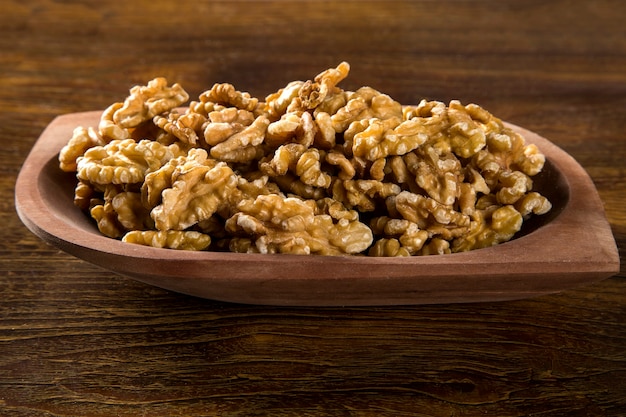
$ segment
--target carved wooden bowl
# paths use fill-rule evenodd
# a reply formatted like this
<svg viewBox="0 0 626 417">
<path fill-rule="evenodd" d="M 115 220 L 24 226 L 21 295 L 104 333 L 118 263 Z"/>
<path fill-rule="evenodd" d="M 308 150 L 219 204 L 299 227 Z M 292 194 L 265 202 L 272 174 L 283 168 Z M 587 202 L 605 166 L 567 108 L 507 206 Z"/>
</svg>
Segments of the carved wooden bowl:
<svg viewBox="0 0 626 417">
<path fill-rule="evenodd" d="M 514 240 L 493 247 L 461 253 L 405 258 L 377 258 L 354 256 L 331 257 L 312 255 L 273 255 L 186 251 L 155 248 L 124 243 L 101 235 L 92 221 L 73 204 L 73 194 L 76 181 L 74 175 L 62 172 L 58 167 L 58 152 L 67 142 L 76 126 L 97 126 L 101 111 L 60 115 L 43 132 L 24 163 L 16 183 L 16 209 L 22 221 L 36 236 L 68 253 L 113 272 L 165 289 L 210 299 L 241 303 L 304 306 L 336 306 L 422 304 L 497 301 L 518 299 L 557 292 L 606 278 L 619 272 L 619 255 L 597 191 L 584 169 L 569 155 L 546 139 L 525 129 L 507 124 L 524 135 L 528 143 L 535 143 L 546 156 L 544 172 L 533 178 L 534 188 L 551 200 L 554 209 L 546 215 L 533 217 Z"/>
</svg>

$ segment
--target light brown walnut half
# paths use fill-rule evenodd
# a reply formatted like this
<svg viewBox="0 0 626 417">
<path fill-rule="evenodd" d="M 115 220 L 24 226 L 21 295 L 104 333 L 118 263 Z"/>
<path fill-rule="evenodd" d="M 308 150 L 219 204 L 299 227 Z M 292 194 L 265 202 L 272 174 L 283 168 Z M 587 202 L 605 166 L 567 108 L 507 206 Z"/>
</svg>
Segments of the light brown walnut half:
<svg viewBox="0 0 626 417">
<path fill-rule="evenodd" d="M 117 214 L 110 201 L 95 205 L 90 210 L 90 215 L 96 222 L 99 231 L 105 236 L 112 238 L 120 238 L 126 231 L 122 225 L 118 221 Z"/>
<path fill-rule="evenodd" d="M 251 96 L 249 93 L 236 90 L 232 84 L 226 83 L 215 83 L 211 89 L 202 93 L 199 97 L 201 103 L 214 103 L 219 104 L 225 107 L 234 107 L 238 109 L 246 110 L 253 113 L 260 101 L 256 98 Z"/>
<path fill-rule="evenodd" d="M 172 159 L 157 170 L 147 173 L 141 188 L 142 201 L 144 206 L 151 209 L 161 203 L 162 193 L 165 189 L 172 187 L 173 176 L 177 166 L 185 162 L 185 158 L 178 157 Z"/>
<path fill-rule="evenodd" d="M 150 120 L 157 115 L 173 109 L 182 105 L 189 99 L 189 95 L 180 85 L 176 83 L 169 87 L 166 78 L 158 77 L 148 82 L 147 86 L 135 86 L 130 89 L 130 94 L 124 101 L 123 106 L 116 110 L 113 115 L 113 121 L 119 126 L 123 128 L 130 128 L 135 127 L 146 121 Z"/>
<path fill-rule="evenodd" d="M 171 187 L 163 190 L 161 194 L 161 203 L 150 212 L 157 230 L 184 230 L 200 221 L 210 218 L 223 204 L 227 204 L 229 196 L 237 186 L 237 177 L 229 166 L 225 163 L 209 159 L 205 149 L 193 149 L 175 166 L 171 176 L 172 180 Z"/>
<path fill-rule="evenodd" d="M 372 119 L 377 119 L 381 120 L 394 119 L 403 120 L 402 105 L 387 95 L 380 92 L 370 87 L 363 87 L 354 92 L 347 92 L 345 96 L 347 100 L 345 105 L 339 108 L 331 114 L 331 121 L 336 132 L 343 132 L 347 130 L 353 122 L 357 122 Z"/>
<path fill-rule="evenodd" d="M 522 216 L 513 206 L 509 205 L 503 206 L 491 206 L 483 210 L 478 210 L 473 213 L 468 233 L 457 237 L 452 243 L 451 248 L 452 252 L 459 252 L 466 251 L 488 247 L 504 242 L 508 241 L 520 230 L 523 221 Z"/>
<path fill-rule="evenodd" d="M 386 200 L 388 204 L 392 204 L 394 208 L 403 218 L 416 224 L 420 229 L 428 231 L 432 235 L 438 235 L 444 239 L 450 239 L 454 237 L 459 236 L 466 232 L 470 224 L 470 217 L 460 212 L 455 211 L 453 207 L 440 203 L 433 199 L 422 195 L 404 191 L 393 197 Z"/>
<path fill-rule="evenodd" d="M 487 148 L 478 152 L 474 157 L 474 165 L 484 170 L 489 166 L 488 171 L 503 170 L 520 171 L 530 176 L 534 176 L 542 170 L 545 163 L 545 156 L 539 152 L 535 144 L 526 144 L 523 136 L 509 128 L 504 126 L 499 122 L 493 130 L 487 134 Z"/>
<path fill-rule="evenodd" d="M 327 188 L 330 187 L 332 180 L 331 176 L 321 170 L 321 160 L 323 157 L 318 149 L 312 148 L 313 149 L 308 149 L 301 155 L 296 164 L 295 172 L 303 183 L 315 187 Z"/>
<path fill-rule="evenodd" d="M 496 194 L 497 201 L 503 205 L 512 204 L 516 202 L 526 194 L 532 187 L 532 180 L 525 174 L 519 171 L 505 171 L 500 173 L 498 180 L 498 188 Z"/>
<path fill-rule="evenodd" d="M 342 62 L 335 68 L 327 69 L 316 76 L 313 81 L 307 81 L 299 89 L 298 93 L 303 109 L 314 109 L 323 102 L 329 93 L 333 92 L 338 83 L 347 77 L 351 66 L 346 62 Z"/>
<path fill-rule="evenodd" d="M 98 127 L 98 131 L 101 137 L 107 142 L 111 140 L 121 140 L 129 138 L 131 135 L 129 129 L 119 126 L 113 119 L 115 112 L 123 107 L 123 103 L 119 102 L 111 105 L 102 113 Z"/>
<path fill-rule="evenodd" d="M 452 253 L 449 241 L 438 237 L 433 238 L 424 245 L 417 255 L 425 256 L 428 255 L 441 255 L 448 254 Z"/>
<path fill-rule="evenodd" d="M 78 127 L 73 130 L 72 138 L 68 142 L 61 150 L 59 154 L 59 165 L 62 170 L 68 172 L 73 172 L 77 170 L 77 160 L 89 149 L 96 146 L 101 146 L 105 144 L 105 142 L 93 128 Z"/>
<path fill-rule="evenodd" d="M 226 230 L 236 235 L 247 237 L 254 245 L 244 245 L 247 251 L 266 253 L 314 254 L 327 255 L 336 255 L 360 253 L 368 248 L 372 242 L 371 229 L 357 220 L 351 221 L 345 218 L 335 222 L 330 215 L 316 215 L 314 206 L 298 198 L 288 197 L 283 197 L 279 195 L 262 195 L 252 200 L 244 200 L 238 206 L 238 212 L 226 221 Z"/>
<path fill-rule="evenodd" d="M 198 145 L 199 135 L 203 133 L 202 129 L 207 121 L 206 117 L 202 116 L 201 114 L 189 112 L 182 114 L 174 110 L 158 115 L 156 115 L 153 119 L 154 124 L 166 132 L 172 135 L 182 142 L 191 145 Z"/>
<path fill-rule="evenodd" d="M 207 116 L 209 122 L 204 125 L 204 130 L 203 134 L 206 144 L 212 146 L 219 144 L 235 134 L 240 132 L 253 123 L 256 118 L 252 112 L 234 107 L 221 107 L 221 106 L 209 112 Z"/>
<path fill-rule="evenodd" d="M 186 250 L 193 250 L 198 251 L 206 249 L 211 243 L 211 237 L 206 234 L 194 231 L 180 231 L 174 230 L 160 231 L 150 230 L 144 231 L 138 230 L 134 230 L 127 233 L 122 237 L 122 241 L 124 242 L 159 248 Z"/>
<path fill-rule="evenodd" d="M 346 180 L 354 178 L 356 170 L 354 166 L 351 162 L 341 150 L 336 148 L 326 153 L 325 161 L 330 164 L 337 167 L 339 170 L 336 176 L 341 180 Z"/>
<path fill-rule="evenodd" d="M 315 134 L 314 139 L 314 146 L 320 149 L 329 150 L 335 147 L 336 143 L 336 132 L 332 124 L 332 120 L 330 114 L 325 112 L 320 112 L 315 114 L 314 122 L 316 126 L 314 130 Z"/>
<path fill-rule="evenodd" d="M 453 205 L 459 195 L 463 176 L 461 163 L 452 152 L 440 156 L 435 149 L 427 145 L 415 152 L 407 154 L 404 159 L 408 169 L 414 176 L 416 184 L 423 189 L 427 195 L 442 204 L 450 206 Z"/>
<path fill-rule="evenodd" d="M 529 192 L 523 196 L 523 197 L 516 201 L 514 205 L 515 207 L 525 219 L 529 218 L 531 214 L 538 215 L 542 215 L 547 213 L 552 209 L 552 205 L 548 199 L 537 192 Z"/>
<path fill-rule="evenodd" d="M 126 192 L 121 192 L 112 197 L 111 204 L 117 215 L 117 222 L 127 230 L 143 230 L 153 228 L 153 223 L 150 217 L 150 212 L 143 204 L 141 194 L 136 192 L 124 191 Z"/>
<path fill-rule="evenodd" d="M 405 248 L 401 245 L 398 239 L 394 238 L 380 238 L 375 241 L 368 251 L 368 256 L 375 257 L 406 257 L 411 256 L 411 253 Z"/>
<path fill-rule="evenodd" d="M 91 202 L 96 198 L 98 194 L 92 185 L 87 182 L 79 180 L 75 188 L 74 195 L 74 204 L 82 210 L 84 211 L 88 211 L 92 205 Z"/>
<path fill-rule="evenodd" d="M 375 218 L 369 223 L 376 237 L 383 236 L 379 241 L 380 246 L 372 251 L 377 252 L 381 251 L 383 252 L 375 256 L 398 256 L 415 255 L 419 252 L 430 237 L 428 232 L 419 228 L 417 224 L 405 219 L 396 219 L 385 216 Z M 386 253 L 387 250 L 392 250 L 392 253 Z"/>
<path fill-rule="evenodd" d="M 461 158 L 468 158 L 486 146 L 486 133 L 482 123 L 473 119 L 470 111 L 457 100 L 454 100 L 450 102 L 447 114 L 449 122 L 448 134 L 450 138 L 451 151 Z M 475 110 L 476 105 L 469 110 Z M 491 119 L 483 121 L 488 123 Z"/>
<path fill-rule="evenodd" d="M 262 107 L 264 111 L 272 120 L 276 120 L 286 113 L 288 108 L 294 99 L 298 98 L 300 90 L 304 84 L 304 81 L 291 81 L 284 87 L 266 97 Z"/>
<path fill-rule="evenodd" d="M 277 147 L 283 144 L 293 142 L 301 144 L 306 147 L 310 147 L 313 143 L 318 131 L 317 125 L 314 121 L 310 113 L 306 112 L 291 112 L 284 115 L 278 120 L 268 125 L 265 142 L 272 147 Z"/>
<path fill-rule="evenodd" d="M 157 170 L 171 159 L 185 152 L 176 145 L 166 146 L 154 141 L 144 140 L 137 142 L 131 139 L 114 140 L 103 146 L 98 146 L 88 149 L 83 156 L 78 158 L 77 165 L 77 175 L 80 180 L 88 181 L 94 184 L 139 184 L 143 182 L 147 173 Z"/>
<path fill-rule="evenodd" d="M 210 148 L 210 155 L 216 159 L 226 161 L 235 161 L 248 160 L 252 158 L 256 158 L 258 154 L 256 147 L 262 144 L 265 138 L 265 134 L 270 121 L 264 116 L 258 116 L 251 124 L 240 131 L 234 134 L 223 141 Z M 243 158 L 240 154 L 243 152 L 247 152 Z"/>
<path fill-rule="evenodd" d="M 354 208 L 362 212 L 370 212 L 375 210 L 379 204 L 376 204 L 384 201 L 387 197 L 396 195 L 401 192 L 401 188 L 397 184 L 391 183 L 387 183 L 375 180 L 355 179 L 341 180 L 335 179 L 331 187 L 332 197 L 343 204 L 350 209 Z"/>
</svg>

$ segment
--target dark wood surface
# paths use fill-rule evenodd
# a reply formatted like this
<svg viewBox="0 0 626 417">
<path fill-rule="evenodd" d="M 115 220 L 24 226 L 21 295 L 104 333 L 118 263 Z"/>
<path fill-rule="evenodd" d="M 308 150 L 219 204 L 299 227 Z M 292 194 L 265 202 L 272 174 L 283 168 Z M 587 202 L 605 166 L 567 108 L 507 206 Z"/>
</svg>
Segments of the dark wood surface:
<svg viewBox="0 0 626 417">
<path fill-rule="evenodd" d="M 420 306 L 339 308 L 279 308 L 222 303 L 176 294 L 108 273 L 43 243 L 25 228 L 14 211 L 15 180 L 24 159 L 44 127 L 58 114 L 101 109 L 125 96 L 131 86 L 161 75 L 182 84 L 193 98 L 216 82 L 227 82 L 261 97 L 296 79 L 307 79 L 345 59 L 352 67 L 345 89 L 370 85 L 407 104 L 424 98 L 478 103 L 501 118 L 542 134 L 572 155 L 590 173 L 604 204 L 622 259 L 626 240 L 626 4 L 620 1 L 391 1 L 347 2 L 301 1 L 252 2 L 7 0 L 0 15 L 0 214 L 3 233 L 0 248 L 0 416 L 209 416 L 214 415 L 509 416 L 626 416 L 626 276 L 623 269 L 616 277 L 558 294 L 511 302 Z"/>
</svg>

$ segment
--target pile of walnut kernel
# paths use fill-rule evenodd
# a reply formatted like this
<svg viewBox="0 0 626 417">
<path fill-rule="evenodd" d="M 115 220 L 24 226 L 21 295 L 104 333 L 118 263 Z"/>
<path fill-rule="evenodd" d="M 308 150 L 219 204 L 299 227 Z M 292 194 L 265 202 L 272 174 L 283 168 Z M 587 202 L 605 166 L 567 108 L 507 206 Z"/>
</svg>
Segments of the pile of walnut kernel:
<svg viewBox="0 0 626 417">
<path fill-rule="evenodd" d="M 337 86 L 348 75 L 349 65 L 343 62 L 308 81 L 294 81 L 262 101 L 227 84 L 216 84 L 182 109 L 190 96 L 178 83 L 170 86 L 164 78 L 156 78 L 144 86 L 134 86 L 124 102 L 115 103 L 103 112 L 98 127 L 77 127 L 59 156 L 61 170 L 77 173 L 75 204 L 92 216 L 102 234 L 127 242 L 164 248 L 242 252 L 335 255 L 405 256 L 452 253 L 486 247 L 510 240 L 529 216 L 544 214 L 552 208 L 548 199 L 533 190 L 531 177 L 540 172 L 546 160 L 534 144 L 526 144 L 524 138 L 479 106 L 423 100 L 417 106 L 404 106 L 369 86 L 347 92 Z"/>
</svg>

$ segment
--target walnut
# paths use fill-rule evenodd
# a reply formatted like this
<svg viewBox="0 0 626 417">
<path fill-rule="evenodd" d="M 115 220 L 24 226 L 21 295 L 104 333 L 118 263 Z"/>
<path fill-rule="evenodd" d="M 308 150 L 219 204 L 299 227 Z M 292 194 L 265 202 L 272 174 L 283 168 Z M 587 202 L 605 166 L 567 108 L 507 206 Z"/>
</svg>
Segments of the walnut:
<svg viewBox="0 0 626 417">
<path fill-rule="evenodd" d="M 162 115 L 156 115 L 153 119 L 154 124 L 166 132 L 171 134 L 181 141 L 187 144 L 194 145 L 198 143 L 199 132 L 201 132 L 203 126 L 206 122 L 206 118 L 198 113 L 193 113 L 189 112 L 181 115 L 177 111 L 173 110 Z"/>
<path fill-rule="evenodd" d="M 227 202 L 229 194 L 236 188 L 237 178 L 231 168 L 223 162 L 219 162 L 209 159 L 205 150 L 197 148 L 189 151 L 187 156 L 179 157 L 183 159 L 174 168 L 172 174 L 172 186 L 161 192 L 162 202 L 151 211 L 151 216 L 154 221 L 157 230 L 184 230 L 202 220 L 209 218 L 218 210 L 220 205 Z"/>
<path fill-rule="evenodd" d="M 293 169 L 301 156 L 306 150 L 306 146 L 296 143 L 288 143 L 277 148 L 270 160 L 264 160 L 259 163 L 259 169 L 266 174 L 273 177 L 285 175 L 291 167 Z"/>
<path fill-rule="evenodd" d="M 337 175 L 339 179 L 344 180 L 355 178 L 356 170 L 354 166 L 344 153 L 336 149 L 334 149 L 326 154 L 325 161 L 330 164 L 339 168 L 339 171 Z"/>
<path fill-rule="evenodd" d="M 268 127 L 265 142 L 272 146 L 279 146 L 284 143 L 289 142 L 291 138 L 296 136 L 296 131 L 300 125 L 300 116 L 295 113 L 289 113 L 283 115 L 280 120 L 273 122 Z"/>
<path fill-rule="evenodd" d="M 405 161 L 405 156 L 394 156 L 387 158 L 387 167 L 388 165 L 390 174 L 394 182 L 398 184 L 410 188 L 414 188 L 410 184 L 415 182 L 415 175 L 410 172 Z M 411 153 L 407 154 L 411 156 Z"/>
<path fill-rule="evenodd" d="M 388 204 L 392 204 L 395 210 L 405 219 L 417 224 L 420 229 L 426 230 L 433 235 L 441 235 L 442 238 L 447 239 L 458 236 L 466 232 L 470 224 L 470 219 L 468 215 L 455 211 L 453 207 L 438 202 L 432 198 L 406 191 L 402 191 L 401 193 L 387 200 Z"/>
<path fill-rule="evenodd" d="M 241 192 L 243 196 L 237 198 L 240 200 L 246 198 L 254 198 L 260 195 L 273 194 L 280 194 L 280 189 L 275 183 L 271 182 L 267 175 L 263 175 L 250 179 L 240 176 L 238 178 L 237 189 Z"/>
<path fill-rule="evenodd" d="M 363 87 L 352 94 L 348 95 L 346 104 L 331 115 L 331 120 L 336 132 L 344 132 L 349 127 L 351 123 L 369 119 L 378 119 L 382 120 L 393 119 L 397 119 L 402 120 L 402 108 L 401 104 L 395 101 L 388 96 L 381 93 L 369 87 Z"/>
<path fill-rule="evenodd" d="M 93 128 L 76 127 L 73 131 L 72 137 L 66 145 L 61 150 L 59 156 L 59 165 L 62 170 L 68 172 L 73 172 L 77 170 L 77 160 L 89 149 L 96 146 L 101 146 L 105 144 L 105 142 L 97 133 Z"/>
<path fill-rule="evenodd" d="M 372 161 L 392 155 L 402 155 L 418 147 L 421 143 L 418 137 L 411 135 L 399 134 L 393 129 L 399 126 L 400 120 L 396 118 L 384 120 L 373 118 L 365 120 L 365 123 L 359 124 L 353 123 L 350 127 L 363 127 L 364 129 L 355 133 L 352 131 L 346 133 L 347 139 L 352 141 L 352 155 Z"/>
<path fill-rule="evenodd" d="M 313 148 L 307 150 L 301 155 L 296 164 L 295 171 L 303 183 L 311 186 L 318 187 L 327 188 L 331 185 L 332 177 L 321 170 L 321 164 L 320 160 L 322 157 L 318 149 Z"/>
<path fill-rule="evenodd" d="M 333 91 L 337 84 L 347 77 L 350 68 L 348 62 L 342 62 L 337 67 L 326 70 L 316 76 L 313 81 L 306 81 L 299 89 L 298 96 L 303 109 L 314 109 L 325 100 L 326 96 Z"/>
<path fill-rule="evenodd" d="M 368 109 L 368 103 L 361 97 L 356 97 L 349 100 L 344 106 L 337 110 L 337 112 L 331 115 L 331 122 L 333 127 L 337 133 L 345 132 L 351 123 L 361 120 L 359 116 Z"/>
<path fill-rule="evenodd" d="M 265 98 L 265 102 L 263 106 L 265 112 L 274 120 L 278 119 L 282 115 L 286 113 L 289 106 L 294 99 L 298 97 L 300 90 L 305 83 L 302 81 L 292 81 L 283 88 L 280 89 L 276 92 L 269 95 Z"/>
<path fill-rule="evenodd" d="M 429 140 L 437 139 L 448 124 L 448 114 L 446 105 L 443 102 L 422 100 L 417 106 L 408 106 L 403 109 L 403 120 L 411 120 L 418 119 L 414 122 L 419 125 L 422 134 L 427 136 Z"/>
<path fill-rule="evenodd" d="M 531 214 L 540 215 L 545 214 L 551 210 L 552 205 L 547 198 L 541 195 L 537 192 L 529 192 L 515 202 L 514 206 L 520 213 L 526 220 Z"/>
<path fill-rule="evenodd" d="M 306 184 L 299 179 L 296 175 L 290 172 L 288 172 L 283 175 L 272 177 L 272 181 L 277 184 L 282 192 L 295 195 L 307 199 L 317 200 L 326 197 L 326 193 L 324 189 Z"/>
<path fill-rule="evenodd" d="M 459 194 L 457 199 L 458 211 L 466 215 L 471 215 L 475 209 L 478 196 L 478 193 L 475 187 L 471 184 L 467 182 L 461 182 L 458 188 Z"/>
<path fill-rule="evenodd" d="M 532 187 L 532 181 L 525 173 L 518 171 L 505 171 L 500 173 L 498 180 L 498 190 L 496 194 L 497 201 L 501 204 L 505 205 L 514 203 L 524 196 Z"/>
<path fill-rule="evenodd" d="M 210 122 L 205 124 L 203 135 L 206 143 L 212 146 L 219 144 L 235 134 L 240 132 L 253 123 L 255 119 L 254 114 L 250 111 L 239 109 L 235 107 L 229 107 L 225 108 L 220 108 L 209 112 L 207 116 Z"/>
<path fill-rule="evenodd" d="M 251 97 L 249 93 L 237 91 L 233 85 L 226 83 L 215 83 L 211 89 L 201 94 L 199 98 L 202 103 L 207 103 L 207 102 L 220 104 L 226 107 L 233 107 L 251 112 L 255 110 L 259 102 L 257 98 Z"/>
<path fill-rule="evenodd" d="M 330 215 L 315 215 L 315 208 L 300 199 L 272 194 L 259 196 L 253 200 L 243 200 L 237 207 L 239 211 L 226 221 L 226 230 L 237 235 L 245 234 L 254 244 L 254 250 L 263 253 L 281 253 L 335 255 L 360 253 L 369 247 L 372 242 L 372 234 L 370 228 L 358 221 L 350 221 L 344 218 L 336 222 Z M 249 252 L 250 246 L 244 245 Z"/>
<path fill-rule="evenodd" d="M 211 156 L 216 159 L 228 161 L 237 160 L 237 155 L 248 148 L 253 150 L 252 154 L 255 158 L 257 153 L 254 147 L 261 145 L 265 138 L 265 133 L 270 121 L 264 116 L 259 116 L 247 127 L 214 146 L 210 150 Z"/>
<path fill-rule="evenodd" d="M 118 222 L 117 215 L 110 201 L 105 203 L 94 205 L 90 210 L 90 215 L 96 222 L 99 232 L 106 236 L 113 238 L 120 238 L 125 232 L 124 227 Z"/>
<path fill-rule="evenodd" d="M 465 166 L 465 183 L 470 184 L 476 193 L 489 194 L 491 190 L 485 179 L 480 172 L 470 165 Z"/>
<path fill-rule="evenodd" d="M 159 248 L 186 250 L 194 250 L 198 251 L 206 249 L 211 244 L 211 238 L 209 235 L 193 231 L 180 231 L 174 230 L 160 231 L 148 230 L 146 231 L 134 230 L 127 233 L 122 237 L 122 241 L 124 242 Z"/>
<path fill-rule="evenodd" d="M 276 147 L 289 142 L 293 142 L 301 144 L 307 147 L 312 146 L 317 133 L 317 126 L 314 122 L 310 113 L 306 112 L 297 113 L 287 113 L 281 117 L 281 119 L 272 123 L 268 126 L 265 141 L 270 146 Z"/>
<path fill-rule="evenodd" d="M 486 146 L 486 134 L 484 129 L 480 123 L 472 119 L 472 113 L 458 101 L 454 100 L 450 102 L 447 116 L 448 116 L 450 125 L 448 129 L 448 134 L 450 137 L 450 144 L 453 152 L 461 158 L 468 158 Z M 476 111 L 477 106 L 473 106 L 469 109 Z M 488 120 L 482 120 L 485 124 L 491 120 L 491 116 Z"/>
<path fill-rule="evenodd" d="M 450 246 L 450 241 L 440 238 L 432 238 L 429 242 L 424 245 L 417 255 L 425 256 L 428 255 L 441 255 L 448 254 L 452 253 Z"/>
<path fill-rule="evenodd" d="M 290 143 L 281 146 L 276 150 L 271 160 L 262 161 L 259 166 L 260 170 L 264 173 L 272 177 L 283 176 L 289 171 L 296 174 L 305 186 L 328 188 L 331 183 L 331 176 L 321 170 L 321 160 L 323 157 L 317 148 L 308 149 L 304 146 L 296 143 Z"/>
<path fill-rule="evenodd" d="M 459 194 L 459 187 L 463 175 L 461 162 L 451 153 L 443 155 L 439 155 L 433 147 L 426 147 L 409 154 L 404 159 L 406 162 L 408 170 L 415 176 L 415 181 L 426 193 L 430 197 L 442 204 L 447 205 L 453 205 Z"/>
<path fill-rule="evenodd" d="M 456 252 L 467 251 L 492 246 L 509 240 L 520 230 L 523 221 L 522 216 L 513 206 L 509 205 L 503 206 L 491 206 L 483 210 L 478 210 L 473 213 L 468 233 L 458 237 L 452 242 L 451 251 Z"/>
<path fill-rule="evenodd" d="M 401 190 L 397 184 L 389 183 L 385 183 L 380 181 L 359 179 L 355 180 L 341 180 L 337 179 L 333 182 L 332 189 L 332 194 L 333 198 L 350 208 L 356 208 L 360 211 L 365 212 L 374 211 L 377 207 L 377 200 L 383 201 L 387 197 L 399 194 Z"/>
<path fill-rule="evenodd" d="M 155 116 L 164 112 L 169 111 L 181 105 L 187 101 L 189 97 L 187 92 L 178 84 L 173 84 L 170 88 L 165 78 L 158 77 L 148 82 L 147 86 L 136 86 L 130 89 L 130 94 L 126 99 L 121 107 L 114 112 L 113 119 L 116 124 L 123 128 L 130 128 L 135 127 L 146 121 L 151 120 Z"/>
<path fill-rule="evenodd" d="M 350 98 L 353 94 L 353 92 L 347 91 L 338 88 L 326 96 L 322 102 L 313 110 L 313 114 L 315 119 L 319 118 L 321 113 L 326 113 L 329 117 L 337 113 L 340 109 L 346 105 Z"/>
<path fill-rule="evenodd" d="M 219 106 L 209 112 L 207 116 L 211 123 L 226 123 L 244 126 L 250 125 L 256 118 L 253 112 L 235 107 L 223 107 Z"/>
<path fill-rule="evenodd" d="M 530 176 L 534 176 L 541 171 L 545 162 L 545 156 L 538 151 L 536 145 L 532 144 L 527 145 L 524 139 L 521 135 L 509 128 L 503 126 L 500 122 L 494 130 L 487 135 L 487 149 L 479 151 L 473 158 L 476 166 L 482 169 L 490 172 L 504 170 L 520 171 Z"/>
<path fill-rule="evenodd" d="M 216 214 L 206 219 L 199 221 L 193 228 L 193 230 L 198 231 L 211 237 L 211 239 L 224 239 L 229 236 L 225 229 L 225 220 L 220 216 Z"/>
<path fill-rule="evenodd" d="M 152 228 L 153 224 L 149 215 L 149 211 L 142 203 L 142 198 L 140 193 L 127 191 L 118 193 L 110 200 L 111 205 L 117 216 L 117 220 L 122 227 L 127 230 L 142 230 Z"/>
<path fill-rule="evenodd" d="M 326 197 L 321 199 L 315 200 L 315 214 L 325 214 L 330 216 L 336 220 L 340 220 L 344 219 L 350 221 L 359 221 L 359 212 L 355 210 L 351 210 L 346 207 L 340 202 L 333 199 L 329 197 Z"/>
<path fill-rule="evenodd" d="M 520 158 L 515 162 L 519 167 L 520 171 L 524 172 L 526 175 L 533 176 L 538 174 L 542 170 L 545 163 L 545 155 L 543 155 L 535 144 L 527 144 L 523 149 L 524 158 Z"/>
<path fill-rule="evenodd" d="M 157 170 L 150 172 L 145 175 L 144 181 L 141 187 L 141 193 L 143 205 L 149 208 L 153 208 L 161 203 L 162 193 L 164 190 L 172 186 L 173 176 L 177 166 L 185 162 L 185 158 L 177 157 L 179 158 L 173 158 Z"/>
<path fill-rule="evenodd" d="M 429 233 L 425 230 L 421 230 L 417 224 L 405 219 L 396 219 L 383 216 L 382 217 L 374 218 L 370 224 L 375 236 L 384 236 L 378 241 L 379 247 L 371 251 L 378 254 L 374 256 L 411 256 L 417 254 L 422 248 L 429 238 Z"/>
<path fill-rule="evenodd" d="M 87 182 L 79 180 L 75 188 L 74 195 L 74 204 L 82 210 L 87 211 L 90 209 L 92 200 L 96 197 L 97 193 L 93 186 Z"/>
<path fill-rule="evenodd" d="M 123 103 L 115 103 L 106 108 L 102 115 L 98 127 L 98 131 L 101 137 L 107 142 L 111 140 L 122 140 L 130 137 L 129 129 L 119 126 L 113 119 L 115 112 L 123 107 Z"/>
<path fill-rule="evenodd" d="M 368 251 L 368 256 L 377 257 L 398 257 L 402 256 L 406 257 L 411 256 L 411 253 L 405 248 L 401 245 L 398 239 L 394 238 L 380 238 L 374 242 Z"/>
<path fill-rule="evenodd" d="M 165 163 L 182 152 L 178 145 L 165 146 L 157 142 L 146 140 L 136 142 L 131 139 L 114 140 L 103 146 L 98 146 L 88 149 L 83 156 L 77 160 L 77 175 L 79 179 L 97 184 L 119 184 L 142 183 L 147 173 L 157 170 Z"/>
<path fill-rule="evenodd" d="M 314 122 L 316 126 L 314 129 L 315 134 L 314 139 L 314 146 L 320 149 L 329 150 L 335 147 L 336 141 L 336 132 L 332 124 L 332 120 L 330 114 L 325 112 L 320 112 L 315 115 Z"/>
</svg>

